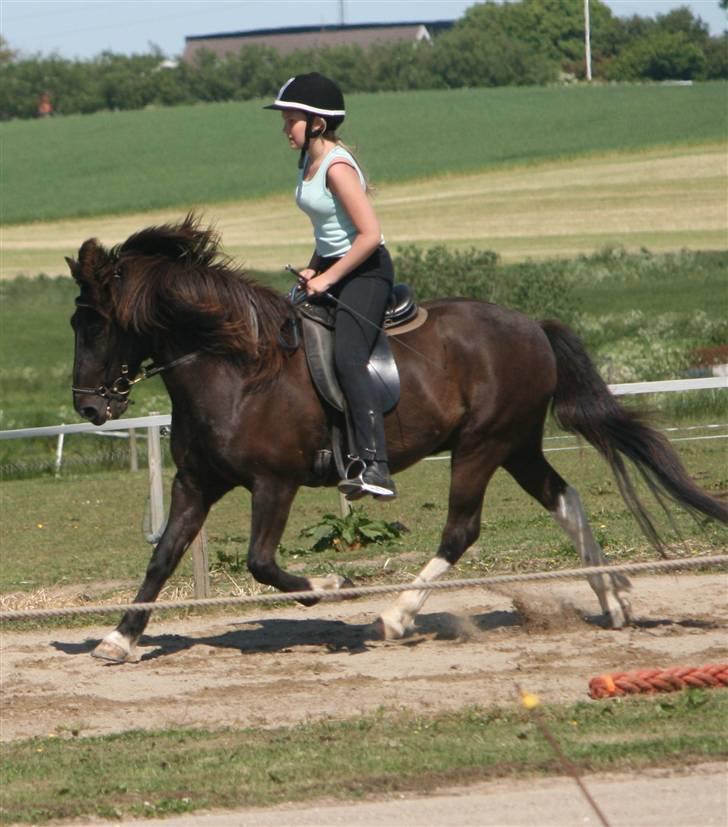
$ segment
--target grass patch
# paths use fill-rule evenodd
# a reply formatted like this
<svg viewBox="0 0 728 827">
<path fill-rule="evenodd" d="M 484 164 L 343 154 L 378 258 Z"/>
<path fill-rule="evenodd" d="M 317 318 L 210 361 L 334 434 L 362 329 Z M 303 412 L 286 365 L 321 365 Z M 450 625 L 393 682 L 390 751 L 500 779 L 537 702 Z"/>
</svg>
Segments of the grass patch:
<svg viewBox="0 0 728 827">
<path fill-rule="evenodd" d="M 476 707 L 432 717 L 378 714 L 347 721 L 327 721 L 280 729 L 176 730 L 157 732 L 132 732 L 114 736 L 78 738 L 63 730 L 54 738 L 38 738 L 4 745 L 0 770 L 0 804 L 4 821 L 46 823 L 52 819 L 150 817 L 203 809 L 274 805 L 282 802 L 314 800 L 322 795 L 321 779 L 326 778 L 326 794 L 345 801 L 403 791 L 432 792 L 433 788 L 503 777 L 560 774 L 561 768 L 525 712 Z M 547 721 L 569 757 L 586 772 L 640 770 L 653 766 L 683 769 L 691 764 L 725 757 L 728 753 L 722 734 L 728 721 L 728 696 L 719 692 L 692 691 L 659 698 L 635 698 L 610 702 L 543 707 Z"/>
<path fill-rule="evenodd" d="M 261 110 L 261 100 L 54 118 L 44 121 L 14 121 L 0 125 L 3 148 L 0 171 L 8 197 L 3 200 L 1 220 L 6 224 L 74 217 L 123 213 L 261 197 L 290 191 L 295 173 L 294 159 L 281 136 L 278 114 Z M 364 148 L 366 165 L 375 181 L 390 182 L 472 171 L 494 166 L 689 142 L 701 143 L 725 140 L 726 134 L 723 107 L 727 84 L 715 82 L 685 88 L 650 85 L 561 88 L 472 89 L 350 95 L 344 139 Z M 442 123 L 448 123 L 448 152 L 442 152 Z"/>
<path fill-rule="evenodd" d="M 0 510 L 8 515 L 0 541 L 0 593 L 18 605 L 78 604 L 132 598 L 152 552 L 142 535 L 142 519 L 148 496 L 147 472 L 119 471 L 60 478 L 17 480 L 0 488 Z M 392 503 L 368 503 L 364 509 L 368 519 L 405 525 L 409 531 L 400 538 L 367 545 L 365 549 L 314 550 L 314 541 L 300 532 L 320 523 L 326 514 L 339 513 L 338 493 L 331 489 L 301 489 L 291 513 L 280 551 L 281 566 L 312 576 L 335 572 L 360 584 L 395 581 L 416 573 L 435 552 L 446 517 L 449 461 L 425 461 L 397 476 L 400 497 Z M 547 513 L 525 495 L 506 473 L 499 470 L 489 486 L 479 540 L 458 564 L 455 577 L 566 568 L 580 565 L 575 550 Z M 558 472 L 581 492 L 589 518 L 605 550 L 616 563 L 656 559 L 654 554 L 623 502 L 605 464 L 590 449 L 556 452 L 548 455 Z M 213 594 L 255 593 L 259 589 L 245 568 L 250 525 L 250 495 L 238 488 L 214 506 L 207 523 Z M 701 527 L 685 514 L 674 514 L 683 540 L 679 541 L 659 513 L 656 518 L 668 541 L 670 556 L 721 552 L 728 541 L 725 527 L 712 523 Z M 724 440 L 680 443 L 680 456 L 700 485 L 716 494 L 727 489 Z M 160 599 L 192 592 L 191 558 L 187 554 Z M 166 465 L 165 497 L 167 502 L 171 469 Z M 574 441 L 546 443 L 550 447 L 569 447 Z M 43 592 L 54 589 L 53 601 Z M 83 626 L 94 621 L 81 617 Z"/>
<path fill-rule="evenodd" d="M 626 152 L 622 151 L 568 160 L 527 163 L 497 169 L 398 182 L 380 182 L 373 197 L 390 248 L 405 245 L 492 249 L 508 261 L 559 258 L 591 253 L 607 245 L 621 245 L 631 250 L 725 249 L 726 142 Z M 75 255 L 81 242 L 94 235 L 110 246 L 147 225 L 179 220 L 191 205 L 221 232 L 226 252 L 250 269 L 281 270 L 284 264 L 307 262 L 311 252 L 311 224 L 295 206 L 288 187 L 283 195 L 225 203 L 196 200 L 176 209 L 11 226 L 3 229 L 0 277 L 68 274 L 63 255 Z"/>
</svg>

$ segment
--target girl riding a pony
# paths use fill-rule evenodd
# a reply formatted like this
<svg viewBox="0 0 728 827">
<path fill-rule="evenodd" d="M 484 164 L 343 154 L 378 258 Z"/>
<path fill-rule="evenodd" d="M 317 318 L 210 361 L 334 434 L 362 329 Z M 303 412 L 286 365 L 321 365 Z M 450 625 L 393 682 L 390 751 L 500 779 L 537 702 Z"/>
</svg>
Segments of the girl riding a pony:
<svg viewBox="0 0 728 827">
<path fill-rule="evenodd" d="M 352 451 L 356 453 L 339 488 L 350 500 L 369 494 L 382 499 L 396 498 L 396 490 L 390 474 L 381 406 L 367 365 L 381 327 L 393 284 L 394 273 L 391 258 L 385 246 L 379 222 L 367 194 L 367 181 L 351 152 L 338 139 L 336 131 L 346 116 L 343 94 L 336 83 L 321 74 L 315 72 L 294 76 L 282 86 L 274 102 L 265 108 L 281 110 L 284 131 L 292 149 L 300 151 L 296 203 L 309 217 L 313 225 L 315 249 L 308 266 L 300 272 L 310 298 L 327 294 L 336 298 L 335 323 L 335 365 L 340 384 L 345 396 L 355 441 Z"/>
</svg>

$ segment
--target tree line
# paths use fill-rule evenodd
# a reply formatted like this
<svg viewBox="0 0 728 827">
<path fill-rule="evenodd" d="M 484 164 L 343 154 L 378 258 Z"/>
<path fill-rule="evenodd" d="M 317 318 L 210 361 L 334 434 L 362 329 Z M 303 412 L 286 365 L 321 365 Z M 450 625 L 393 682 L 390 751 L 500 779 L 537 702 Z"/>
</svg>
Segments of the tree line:
<svg viewBox="0 0 728 827">
<path fill-rule="evenodd" d="M 104 52 L 89 60 L 72 60 L 53 55 L 20 56 L 0 36 L 0 119 L 20 118 L 208 102 L 251 99 L 273 95 L 285 79 L 300 72 L 316 70 L 335 77 L 347 92 L 368 92 L 548 84 L 585 78 L 583 0 L 526 0 L 500 4 L 489 0 L 471 6 L 455 24 L 430 42 L 378 44 L 366 50 L 356 46 L 321 49 L 303 49 L 282 57 L 273 48 L 257 45 L 243 46 L 237 54 L 221 57 L 202 51 L 193 62 L 169 61 L 157 47 L 140 56 Z M 685 6 L 654 18 L 639 17 L 617 18 L 601 0 L 590 0 L 592 75 L 597 82 L 728 79 L 728 35 L 711 36 L 707 26 Z M 724 8 L 728 0 L 715 0 Z"/>
</svg>

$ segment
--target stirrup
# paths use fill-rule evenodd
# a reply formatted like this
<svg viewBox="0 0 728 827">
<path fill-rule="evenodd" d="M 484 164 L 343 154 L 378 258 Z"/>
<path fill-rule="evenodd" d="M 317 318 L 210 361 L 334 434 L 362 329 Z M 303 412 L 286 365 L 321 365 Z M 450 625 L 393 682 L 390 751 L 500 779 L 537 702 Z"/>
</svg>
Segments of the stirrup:
<svg viewBox="0 0 728 827">
<path fill-rule="evenodd" d="M 368 494 L 380 500 L 391 500 L 397 497 L 396 489 L 393 482 L 386 483 L 386 479 L 383 484 L 365 479 L 365 473 L 370 469 L 372 464 L 368 464 L 356 457 L 350 463 L 346 470 L 346 478 L 338 484 L 338 490 L 346 496 L 349 501 L 357 500 Z"/>
<path fill-rule="evenodd" d="M 365 496 L 367 492 L 364 489 L 363 473 L 366 468 L 365 462 L 357 457 L 349 457 L 350 461 L 345 470 L 345 477 L 339 482 L 337 487 L 340 493 L 344 494 L 349 501 L 355 501 Z"/>
</svg>

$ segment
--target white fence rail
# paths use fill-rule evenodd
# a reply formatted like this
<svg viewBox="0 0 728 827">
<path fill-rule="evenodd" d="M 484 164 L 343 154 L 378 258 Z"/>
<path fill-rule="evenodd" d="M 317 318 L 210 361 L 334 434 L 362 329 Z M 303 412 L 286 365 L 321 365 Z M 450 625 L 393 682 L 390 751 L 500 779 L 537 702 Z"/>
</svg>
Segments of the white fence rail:
<svg viewBox="0 0 728 827">
<path fill-rule="evenodd" d="M 115 431 L 126 431 L 137 428 L 166 427 L 171 425 L 171 415 L 154 414 L 149 416 L 110 421 L 100 426 L 86 423 L 8 430 L 0 431 L 0 440 L 39 437 L 45 437 L 81 433 L 107 433 Z M 634 383 L 614 384 L 607 386 L 615 396 L 714 389 L 728 389 L 728 375 L 693 379 L 665 380 Z"/>
<path fill-rule="evenodd" d="M 171 425 L 171 415 L 154 414 L 147 416 L 111 421 L 99 426 L 88 423 L 19 429 L 0 431 L 0 440 L 57 436 L 58 440 L 55 465 L 56 473 L 60 472 L 64 439 L 67 434 L 89 433 L 119 436 L 118 431 L 128 431 L 130 435 L 137 428 L 147 428 L 150 494 L 151 530 L 146 536 L 148 542 L 157 543 L 164 529 L 165 515 L 163 500 L 162 467 L 160 443 L 160 429 Z M 609 389 L 615 396 L 714 389 L 728 389 L 728 375 L 704 378 L 658 381 L 609 385 Z M 195 586 L 195 597 L 204 598 L 209 596 L 208 552 L 204 528 L 191 545 Z M 342 513 L 349 506 L 342 498 Z M 549 450 L 571 450 L 568 448 L 546 449 Z"/>
</svg>

